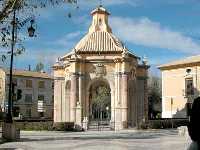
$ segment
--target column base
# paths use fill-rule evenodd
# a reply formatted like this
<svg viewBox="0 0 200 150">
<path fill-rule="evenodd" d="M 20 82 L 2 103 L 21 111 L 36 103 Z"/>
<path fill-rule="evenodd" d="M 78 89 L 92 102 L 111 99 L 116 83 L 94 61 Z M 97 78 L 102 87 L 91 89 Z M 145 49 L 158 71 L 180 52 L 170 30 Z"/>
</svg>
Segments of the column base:
<svg viewBox="0 0 200 150">
<path fill-rule="evenodd" d="M 82 114 L 81 116 L 82 109 L 80 103 L 77 103 L 76 112 L 76 118 L 75 125 L 75 129 L 80 130 L 82 130 Z"/>
<path fill-rule="evenodd" d="M 8 123 L 4 122 L 2 128 L 2 138 L 7 141 L 15 141 L 20 139 L 20 130 L 16 128 L 16 124 L 14 123 Z"/>
<path fill-rule="evenodd" d="M 122 123 L 123 129 L 124 129 L 128 128 L 128 124 L 127 121 L 123 121 Z"/>
<path fill-rule="evenodd" d="M 123 128 L 122 122 L 115 122 L 114 130 L 116 131 L 124 129 Z"/>
</svg>

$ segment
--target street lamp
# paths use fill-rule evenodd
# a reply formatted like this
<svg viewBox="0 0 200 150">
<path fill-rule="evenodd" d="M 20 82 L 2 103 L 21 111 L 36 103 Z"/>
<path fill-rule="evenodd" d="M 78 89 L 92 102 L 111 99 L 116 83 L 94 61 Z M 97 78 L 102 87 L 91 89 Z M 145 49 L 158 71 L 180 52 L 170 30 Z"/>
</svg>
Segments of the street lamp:
<svg viewBox="0 0 200 150">
<path fill-rule="evenodd" d="M 107 114 L 107 118 L 109 121 L 109 106 L 106 107 Z"/>
<path fill-rule="evenodd" d="M 33 27 L 34 20 L 33 19 L 30 21 L 31 25 L 28 29 L 28 33 L 30 37 L 33 37 L 35 32 L 35 29 Z"/>
<path fill-rule="evenodd" d="M 6 118 L 6 122 L 8 123 L 12 123 L 13 122 L 12 117 L 13 102 L 12 97 L 13 90 L 12 87 L 12 83 L 13 67 L 13 63 L 14 49 L 16 42 L 17 33 L 16 31 L 18 27 L 18 23 L 19 23 L 17 18 L 16 17 L 16 10 L 14 10 L 13 14 L 12 23 L 11 21 L 12 26 L 12 30 L 11 47 L 11 53 L 10 68 L 9 85 L 9 89 L 8 106 L 8 110 Z M 32 18 L 30 22 L 31 24 L 31 25 L 28 29 L 29 36 L 32 37 L 34 36 L 35 29 L 33 27 L 34 20 Z M 27 19 L 22 23 L 26 23 L 29 18 Z"/>
</svg>

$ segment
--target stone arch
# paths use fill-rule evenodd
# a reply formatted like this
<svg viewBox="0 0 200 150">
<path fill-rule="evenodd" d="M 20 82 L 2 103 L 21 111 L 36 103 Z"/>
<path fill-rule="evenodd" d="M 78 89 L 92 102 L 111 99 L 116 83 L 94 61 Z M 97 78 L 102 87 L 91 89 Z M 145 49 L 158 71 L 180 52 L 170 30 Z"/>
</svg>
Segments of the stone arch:
<svg viewBox="0 0 200 150">
<path fill-rule="evenodd" d="M 89 110 L 87 110 L 88 118 L 91 118 L 91 108 L 92 110 L 91 106 L 92 108 L 91 101 L 91 89 L 92 87 L 97 88 L 98 86 L 102 86 L 103 85 L 107 86 L 107 88 L 109 88 L 110 95 L 110 99 L 109 112 L 111 111 L 112 98 L 112 94 L 111 90 L 112 92 L 112 87 L 111 82 L 110 82 L 105 78 L 95 78 L 91 80 L 88 84 L 86 89 L 88 94 L 87 95 L 87 99 L 86 97 L 87 101 L 87 106 L 89 107 L 85 107 Z M 108 117 L 111 118 L 111 115 Z"/>
<path fill-rule="evenodd" d="M 99 77 L 100 78 L 95 78 L 91 80 L 90 81 L 88 84 L 86 90 L 87 88 L 87 91 L 88 93 L 92 84 L 98 81 L 102 81 L 106 83 L 110 86 L 111 91 L 115 90 L 114 89 L 114 82 L 113 84 L 112 80 L 108 80 L 107 78 Z"/>
</svg>

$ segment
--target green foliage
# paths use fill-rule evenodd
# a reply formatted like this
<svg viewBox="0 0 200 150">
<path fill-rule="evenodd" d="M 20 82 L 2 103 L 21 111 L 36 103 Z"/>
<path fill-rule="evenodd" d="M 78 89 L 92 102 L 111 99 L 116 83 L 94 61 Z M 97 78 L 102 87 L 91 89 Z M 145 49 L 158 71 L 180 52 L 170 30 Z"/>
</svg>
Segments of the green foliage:
<svg viewBox="0 0 200 150">
<path fill-rule="evenodd" d="M 44 64 L 41 62 L 39 62 L 36 66 L 34 70 L 34 71 L 41 72 L 43 69 L 44 71 Z"/>
<path fill-rule="evenodd" d="M 161 79 L 158 77 L 152 76 L 149 78 L 148 87 L 148 101 L 149 111 L 149 115 L 150 119 L 151 117 L 155 118 L 160 116 L 157 114 L 161 112 L 161 87 L 162 89 L 161 84 Z"/>
<path fill-rule="evenodd" d="M 161 120 L 148 120 L 148 122 L 144 122 L 140 123 L 138 128 L 141 129 L 163 129 L 172 128 L 176 128 L 182 126 L 187 126 L 189 121 L 187 120 L 189 119 L 163 119 Z"/>
<path fill-rule="evenodd" d="M 18 31 L 28 22 L 30 21 L 31 16 L 34 16 L 34 14 L 38 8 L 47 8 L 45 7 L 60 5 L 66 3 L 77 4 L 77 0 L 0 0 L 0 4 L 1 8 L 0 13 L 0 46 L 4 47 L 2 48 L 7 48 L 10 46 L 11 38 L 11 34 L 12 24 L 10 20 L 12 19 L 12 12 L 13 14 L 14 10 L 17 10 L 18 13 L 28 14 L 30 15 L 29 17 L 24 20 L 20 20 L 20 18 L 18 18 L 20 15 L 17 16 L 16 25 L 18 27 L 16 27 Z M 14 53 L 15 56 L 23 53 L 25 49 L 21 43 L 23 41 L 16 36 L 15 39 L 15 43 L 19 43 L 16 47 L 17 50 Z M 9 55 L 10 52 L 6 52 L 2 54 L 1 54 L 0 58 L 3 63 Z M 71 17 L 71 13 L 67 16 Z"/>
<path fill-rule="evenodd" d="M 53 6 L 65 3 L 77 3 L 77 0 L 0 0 L 0 4 L 1 4 L 3 8 L 2 9 L 0 12 L 0 22 L 9 17 L 9 16 L 13 11 L 14 9 L 23 10 L 27 10 L 27 9 L 31 12 L 33 9 L 42 8 L 50 6 Z"/>
<path fill-rule="evenodd" d="M 110 93 L 109 88 L 108 88 L 105 86 L 99 86 L 99 88 L 98 86 L 96 90 L 95 97 L 92 99 L 93 103 L 93 108 L 97 110 L 98 110 L 108 107 L 106 106 L 110 106 L 111 101 L 110 100 Z"/>
<path fill-rule="evenodd" d="M 53 128 L 53 130 L 60 131 L 74 131 L 74 123 L 72 122 L 57 122 L 59 123 L 54 123 Z"/>
<path fill-rule="evenodd" d="M 47 121 L 45 122 L 16 122 L 17 126 L 17 128 L 19 128 L 21 130 L 31 131 L 36 130 L 34 131 L 48 130 L 48 131 L 53 130 L 53 122 Z"/>
</svg>

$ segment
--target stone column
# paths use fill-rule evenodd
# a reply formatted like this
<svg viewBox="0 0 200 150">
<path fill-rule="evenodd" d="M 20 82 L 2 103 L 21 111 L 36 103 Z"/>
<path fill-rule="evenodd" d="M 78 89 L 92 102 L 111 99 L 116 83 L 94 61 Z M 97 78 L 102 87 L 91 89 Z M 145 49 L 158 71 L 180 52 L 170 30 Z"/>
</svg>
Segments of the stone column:
<svg viewBox="0 0 200 150">
<path fill-rule="evenodd" d="M 75 126 L 80 129 L 81 127 L 82 129 L 82 125 L 81 112 L 82 110 L 80 102 L 77 102 L 76 111 L 76 119 Z"/>
<path fill-rule="evenodd" d="M 114 129 L 115 117 L 115 91 L 111 89 L 111 94 L 110 92 L 111 96 L 111 119 L 110 117 L 111 120 L 110 121 L 111 129 Z"/>
<path fill-rule="evenodd" d="M 63 109 L 62 104 L 63 106 L 64 92 L 64 78 L 58 77 L 57 77 L 54 82 L 54 122 L 61 122 L 63 121 L 62 112 L 63 114 Z"/>
<path fill-rule="evenodd" d="M 145 120 L 143 121 L 147 121 L 148 119 L 148 88 L 147 81 L 147 77 L 145 77 L 144 84 L 144 118 Z"/>
<path fill-rule="evenodd" d="M 122 120 L 123 128 L 127 128 L 128 127 L 128 123 L 127 120 L 128 122 L 128 117 L 127 112 L 128 114 L 127 110 L 128 112 L 128 74 L 124 72 L 122 75 L 121 85 L 122 85 L 121 91 L 122 105 Z"/>
<path fill-rule="evenodd" d="M 117 130 L 121 130 L 123 128 L 122 124 L 122 120 L 121 105 L 121 96 L 120 91 L 121 93 L 120 86 L 121 75 L 120 72 L 120 65 L 121 61 L 118 57 L 116 60 L 115 58 L 115 92 L 114 107 L 115 107 L 114 110 L 114 115 L 115 113 L 114 120 L 115 118 L 114 129 Z"/>
<path fill-rule="evenodd" d="M 82 95 L 83 91 L 81 90 L 83 90 L 82 85 L 83 79 L 83 75 L 80 74 L 78 78 L 78 90 L 79 88 L 78 93 L 78 98 L 76 108 L 76 123 L 75 124 L 81 127 L 82 125 L 82 104 L 83 100 L 82 102 L 83 96 Z"/>
<path fill-rule="evenodd" d="M 71 75 L 71 89 L 70 93 L 71 91 L 70 96 L 70 122 L 74 122 L 76 121 L 75 118 L 76 114 L 75 112 L 77 100 L 78 99 L 77 94 L 78 90 L 77 92 L 77 73 L 76 75 L 75 73 Z"/>
</svg>

